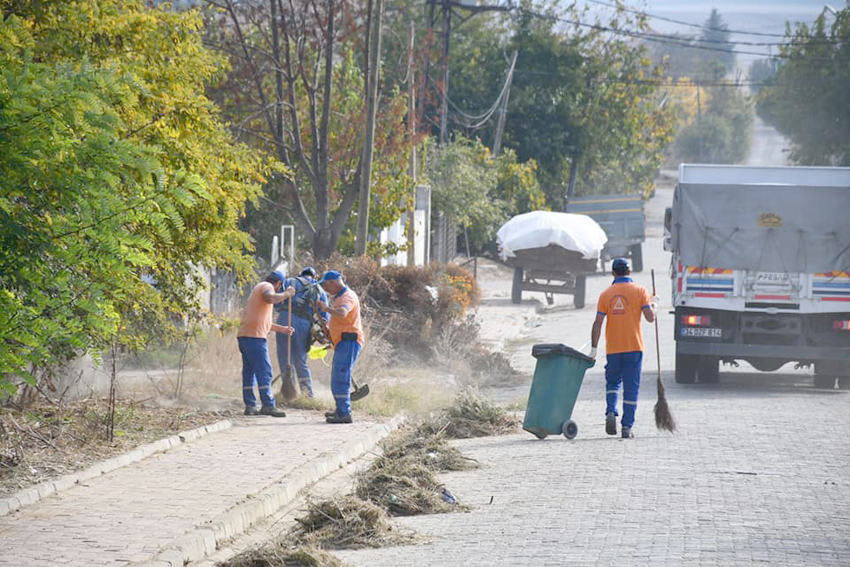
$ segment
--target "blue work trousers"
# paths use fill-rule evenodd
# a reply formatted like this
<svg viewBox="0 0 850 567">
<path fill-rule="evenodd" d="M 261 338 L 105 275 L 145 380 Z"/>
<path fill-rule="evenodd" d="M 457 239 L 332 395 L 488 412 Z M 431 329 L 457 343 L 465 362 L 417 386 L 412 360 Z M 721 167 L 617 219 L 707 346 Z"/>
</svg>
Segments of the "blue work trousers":
<svg viewBox="0 0 850 567">
<path fill-rule="evenodd" d="M 341 340 L 335 345 L 331 376 L 331 388 L 335 401 L 337 414 L 341 416 L 349 415 L 351 411 L 351 403 L 350 394 L 352 370 L 361 350 L 361 345 L 355 340 Z"/>
<path fill-rule="evenodd" d="M 612 413 L 619 415 L 617 411 L 617 400 L 620 384 L 623 384 L 623 413 L 621 422 L 623 427 L 632 427 L 634 422 L 640 383 L 642 359 L 642 350 L 624 353 L 608 354 L 605 368 L 606 384 L 606 413 Z"/>
<path fill-rule="evenodd" d="M 239 350 L 242 355 L 243 367 L 242 375 L 243 381 L 243 401 L 247 407 L 256 407 L 256 399 L 254 393 L 254 384 L 258 384 L 261 401 L 263 406 L 275 406 L 275 400 L 271 391 L 272 369 L 266 338 L 238 337 Z"/>
<path fill-rule="evenodd" d="M 310 320 L 292 314 L 292 326 L 295 331 L 289 340 L 291 344 L 291 363 L 298 379 L 301 390 L 310 397 L 314 396 L 312 385 L 311 372 L 307 363 L 312 323 Z M 281 375 L 285 376 L 287 366 L 288 354 L 287 335 L 280 333 L 276 333 L 277 356 Z M 287 326 L 287 311 L 282 311 L 278 319 L 278 324 Z"/>
</svg>

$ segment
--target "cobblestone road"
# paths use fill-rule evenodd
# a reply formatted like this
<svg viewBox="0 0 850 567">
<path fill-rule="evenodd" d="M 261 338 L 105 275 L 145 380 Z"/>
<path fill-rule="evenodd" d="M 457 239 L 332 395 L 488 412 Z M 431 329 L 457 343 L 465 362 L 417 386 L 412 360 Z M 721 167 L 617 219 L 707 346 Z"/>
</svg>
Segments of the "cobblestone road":
<svg viewBox="0 0 850 567">
<path fill-rule="evenodd" d="M 432 539 L 431 543 L 409 547 L 336 553 L 353 566 L 466 566 L 517 565 L 622 566 L 663 565 L 729 566 L 733 565 L 850 566 L 850 398 L 849 392 L 815 390 L 807 383 L 797 383 L 794 376 L 767 384 L 750 375 L 727 376 L 721 386 L 673 388 L 680 431 L 674 435 L 657 432 L 652 421 L 653 386 L 644 387 L 634 440 L 624 440 L 604 435 L 602 375 L 595 369 L 588 376 L 573 416 L 581 429 L 572 442 L 556 436 L 539 442 L 529 434 L 457 442 L 459 448 L 485 465 L 480 470 L 443 475 L 444 483 L 461 501 L 474 507 L 472 512 L 402 519 L 401 523 Z"/>
<path fill-rule="evenodd" d="M 279 419 L 263 417 L 235 420 L 232 429 L 210 435 L 102 476 L 0 518 L 0 566 L 35 567 L 119 565 L 148 559 L 163 545 L 222 513 L 249 495 L 257 493 L 301 465 L 350 441 L 375 423 L 363 421 L 344 427 L 327 426 L 319 416 L 297 411 L 295 416 Z"/>
</svg>

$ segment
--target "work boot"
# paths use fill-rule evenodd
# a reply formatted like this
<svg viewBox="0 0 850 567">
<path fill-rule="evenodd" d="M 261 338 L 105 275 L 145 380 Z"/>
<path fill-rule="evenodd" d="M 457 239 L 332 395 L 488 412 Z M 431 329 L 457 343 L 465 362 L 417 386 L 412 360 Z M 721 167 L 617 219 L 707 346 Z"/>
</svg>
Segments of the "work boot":
<svg viewBox="0 0 850 567">
<path fill-rule="evenodd" d="M 244 415 L 247 416 L 255 416 L 259 414 L 259 412 L 256 407 L 252 406 L 246 406 L 244 411 Z"/>
<path fill-rule="evenodd" d="M 622 438 L 627 439 L 634 438 L 634 436 L 632 432 L 630 427 L 623 426 L 622 429 Z"/>
<path fill-rule="evenodd" d="M 352 424 L 352 418 L 351 414 L 344 415 L 340 415 L 335 413 L 326 418 L 326 422 L 330 424 Z"/>
<path fill-rule="evenodd" d="M 336 415 L 336 411 L 335 410 L 333 411 L 329 411 L 324 413 L 324 416 L 327 418 L 332 417 Z"/>
<path fill-rule="evenodd" d="M 276 408 L 275 406 L 262 406 L 258 414 L 265 415 L 276 417 L 285 417 L 286 415 L 284 411 Z"/>
<path fill-rule="evenodd" d="M 606 415 L 605 430 L 608 435 L 617 435 L 616 419 L 616 415 L 612 412 L 608 412 Z"/>
</svg>

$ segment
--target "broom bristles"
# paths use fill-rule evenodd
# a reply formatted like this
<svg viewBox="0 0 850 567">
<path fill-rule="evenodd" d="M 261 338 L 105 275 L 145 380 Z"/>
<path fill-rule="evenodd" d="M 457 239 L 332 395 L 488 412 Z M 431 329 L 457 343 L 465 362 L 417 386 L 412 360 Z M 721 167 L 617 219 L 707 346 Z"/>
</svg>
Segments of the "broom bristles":
<svg viewBox="0 0 850 567">
<path fill-rule="evenodd" d="M 676 431 L 677 427 L 676 423 L 669 408 L 665 395 L 665 391 L 663 383 L 659 377 L 657 381 L 658 394 L 658 398 L 654 409 L 655 413 L 655 421 L 658 429 L 666 430 L 672 432 Z"/>
</svg>

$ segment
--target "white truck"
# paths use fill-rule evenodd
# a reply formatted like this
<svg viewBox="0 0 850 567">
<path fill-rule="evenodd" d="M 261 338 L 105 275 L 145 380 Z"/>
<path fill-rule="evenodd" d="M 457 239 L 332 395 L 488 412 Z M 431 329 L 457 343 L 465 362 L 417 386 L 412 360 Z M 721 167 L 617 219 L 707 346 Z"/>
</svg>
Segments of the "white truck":
<svg viewBox="0 0 850 567">
<path fill-rule="evenodd" d="M 850 167 L 769 167 L 681 164 L 672 207 L 666 210 L 664 249 L 672 252 L 671 266 L 676 346 L 676 383 L 718 382 L 720 362 L 733 364 L 742 359 L 761 371 L 775 371 L 788 362 L 796 362 L 798 367 L 814 366 L 814 384 L 819 387 L 850 389 Z"/>
</svg>

